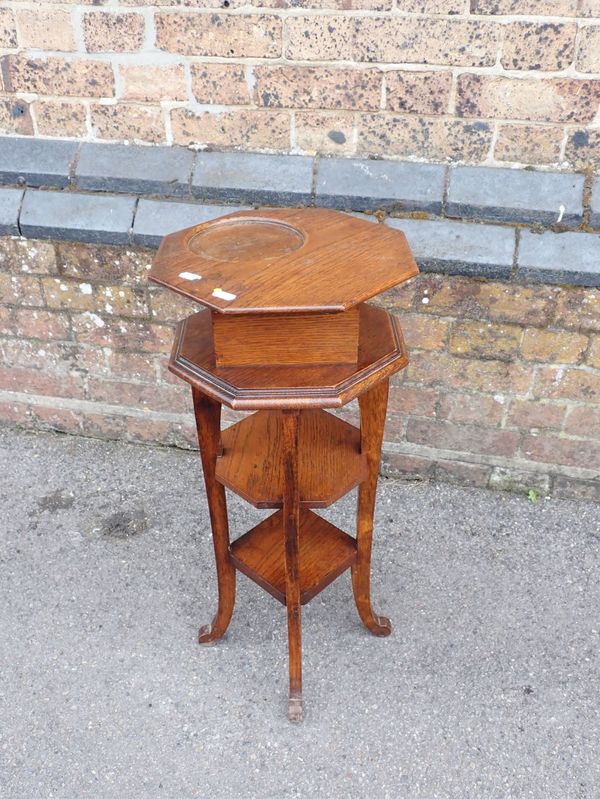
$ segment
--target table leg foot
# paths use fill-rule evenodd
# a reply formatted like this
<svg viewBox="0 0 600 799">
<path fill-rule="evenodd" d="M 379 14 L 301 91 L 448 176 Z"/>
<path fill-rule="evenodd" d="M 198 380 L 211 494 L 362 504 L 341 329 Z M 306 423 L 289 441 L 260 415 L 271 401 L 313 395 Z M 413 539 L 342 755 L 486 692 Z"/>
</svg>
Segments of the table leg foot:
<svg viewBox="0 0 600 799">
<path fill-rule="evenodd" d="M 290 696 L 288 704 L 288 718 L 290 722 L 297 723 L 303 721 L 303 701 L 301 696 Z"/>
</svg>

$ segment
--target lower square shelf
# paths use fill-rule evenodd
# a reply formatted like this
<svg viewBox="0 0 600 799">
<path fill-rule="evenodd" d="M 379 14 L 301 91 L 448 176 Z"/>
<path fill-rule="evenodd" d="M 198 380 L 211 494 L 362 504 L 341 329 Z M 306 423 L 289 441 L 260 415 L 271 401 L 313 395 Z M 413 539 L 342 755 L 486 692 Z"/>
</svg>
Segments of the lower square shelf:
<svg viewBox="0 0 600 799">
<path fill-rule="evenodd" d="M 356 561 L 356 540 L 311 511 L 300 508 L 299 553 L 300 600 L 304 605 Z M 230 549 L 232 561 L 236 567 L 282 603 L 286 605 L 285 548 L 283 525 L 283 511 L 278 511 L 232 543 Z"/>
</svg>

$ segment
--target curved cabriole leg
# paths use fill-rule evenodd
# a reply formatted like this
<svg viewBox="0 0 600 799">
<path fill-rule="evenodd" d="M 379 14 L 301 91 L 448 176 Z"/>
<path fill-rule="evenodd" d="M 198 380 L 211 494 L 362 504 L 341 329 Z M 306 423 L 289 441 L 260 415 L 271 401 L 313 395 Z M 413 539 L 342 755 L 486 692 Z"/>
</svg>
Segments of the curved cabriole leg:
<svg viewBox="0 0 600 799">
<path fill-rule="evenodd" d="M 303 717 L 302 686 L 300 586 L 299 573 L 299 523 L 298 450 L 298 433 L 299 411 L 282 411 L 282 440 L 284 476 L 283 515 L 285 546 L 286 599 L 288 628 L 289 668 L 289 688 L 288 719 L 293 722 L 300 722 Z"/>
<path fill-rule="evenodd" d="M 388 636 L 391 632 L 390 619 L 375 614 L 371 606 L 370 587 L 371 557 L 373 526 L 377 484 L 383 435 L 387 407 L 389 380 L 380 382 L 359 397 L 361 433 L 361 447 L 367 458 L 368 476 L 359 486 L 357 517 L 357 558 L 351 572 L 354 596 L 359 616 L 366 627 L 376 636 Z"/>
<path fill-rule="evenodd" d="M 224 486 L 218 483 L 215 476 L 216 462 L 220 447 L 220 429 L 221 405 L 192 387 L 194 408 L 200 452 L 202 462 L 210 515 L 216 563 L 218 586 L 218 609 L 212 623 L 202 627 L 199 632 L 198 641 L 202 644 L 209 644 L 221 638 L 228 628 L 234 610 L 236 584 L 235 569 L 230 560 L 229 549 L 229 533 L 225 492 Z"/>
</svg>

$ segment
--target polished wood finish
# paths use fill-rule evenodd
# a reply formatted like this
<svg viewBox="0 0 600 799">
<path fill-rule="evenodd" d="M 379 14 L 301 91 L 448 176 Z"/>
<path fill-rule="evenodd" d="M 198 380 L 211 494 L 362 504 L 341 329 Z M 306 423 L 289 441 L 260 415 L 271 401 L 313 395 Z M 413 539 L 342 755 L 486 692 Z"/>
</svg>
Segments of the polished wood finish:
<svg viewBox="0 0 600 799">
<path fill-rule="evenodd" d="M 398 320 L 384 310 L 365 303 L 359 306 L 359 351 L 357 364 L 333 364 L 297 366 L 266 366 L 220 367 L 216 365 L 210 313 L 206 311 L 198 312 L 179 324 L 169 364 L 170 371 L 208 395 L 234 409 L 247 410 L 285 408 L 336 408 L 346 404 L 379 380 L 387 378 L 407 365 L 408 357 Z"/>
<path fill-rule="evenodd" d="M 262 366 L 344 364 L 356 365 L 358 358 L 359 334 L 359 308 L 353 308 L 344 313 L 287 315 L 283 314 L 250 314 L 246 316 L 234 317 L 212 312 L 212 328 L 216 366 Z"/>
<path fill-rule="evenodd" d="M 360 619 L 371 633 L 383 637 L 391 632 L 390 620 L 373 612 L 370 593 L 372 539 L 377 480 L 390 376 L 407 365 L 408 358 L 398 320 L 364 300 L 417 274 L 418 270 L 402 232 L 325 209 L 274 209 L 236 213 L 165 237 L 154 261 L 150 279 L 208 307 L 179 323 L 168 369 L 191 385 L 214 542 L 219 598 L 214 622 L 200 630 L 199 642 L 212 643 L 226 632 L 235 606 L 235 570 L 243 572 L 287 607 L 289 666 L 288 716 L 293 722 L 303 719 L 301 607 L 350 567 L 353 591 Z M 259 508 L 276 508 L 276 512 L 230 544 L 225 493 L 226 486 Z M 308 509 L 327 506 L 357 485 L 358 493 L 356 538 L 350 536 Z M 340 407 L 358 396 L 360 408 L 360 430 L 324 410 Z M 257 412 L 220 432 L 220 405 Z"/>
<path fill-rule="evenodd" d="M 311 511 L 301 508 L 299 518 L 299 569 L 300 603 L 306 604 L 355 562 L 357 549 L 355 539 Z M 231 560 L 238 569 L 262 587 L 282 604 L 286 604 L 285 545 L 283 525 L 283 512 L 279 510 L 231 544 Z"/>
<path fill-rule="evenodd" d="M 418 268 L 402 231 L 326 209 L 289 208 L 239 212 L 165 236 L 153 261 L 149 279 L 224 314 L 334 312 L 344 311 L 418 274 Z"/>
<path fill-rule="evenodd" d="M 366 627 L 375 635 L 386 636 L 392 631 L 389 619 L 374 614 L 371 605 L 370 582 L 373 524 L 381 447 L 383 436 L 388 397 L 388 381 L 384 379 L 359 397 L 362 452 L 367 456 L 368 476 L 359 486 L 357 516 L 357 559 L 352 568 L 352 581 L 354 596 L 359 615 Z"/>
<path fill-rule="evenodd" d="M 325 411 L 307 410 L 301 414 L 299 421 L 298 476 L 300 503 L 303 507 L 326 507 L 356 486 L 367 476 L 367 458 L 361 451 L 360 433 L 355 427 Z M 281 412 L 259 411 L 222 432 L 222 453 L 216 464 L 216 479 L 259 508 L 281 508 L 283 503 L 285 477 L 284 468 L 284 441 L 282 431 L 283 418 Z"/>
<path fill-rule="evenodd" d="M 217 482 L 215 475 L 216 459 L 221 449 L 220 442 L 220 429 L 221 405 L 193 388 L 192 391 L 198 438 L 210 515 L 217 571 L 218 591 L 218 609 L 212 623 L 200 628 L 198 639 L 200 644 L 211 643 L 221 638 L 228 628 L 234 610 L 236 585 L 235 570 L 229 555 L 229 531 L 225 492 L 223 485 Z"/>
</svg>

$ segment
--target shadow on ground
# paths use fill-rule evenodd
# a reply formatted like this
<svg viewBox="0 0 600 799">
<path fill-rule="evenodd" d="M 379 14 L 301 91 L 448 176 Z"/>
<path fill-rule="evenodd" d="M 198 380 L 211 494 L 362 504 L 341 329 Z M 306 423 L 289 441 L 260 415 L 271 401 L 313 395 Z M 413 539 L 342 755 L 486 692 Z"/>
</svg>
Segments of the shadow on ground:
<svg viewBox="0 0 600 799">
<path fill-rule="evenodd" d="M 389 639 L 374 639 L 359 624 L 346 574 L 304 609 L 305 723 L 295 727 L 286 722 L 286 633 L 284 608 L 240 575 L 237 611 L 226 638 L 215 647 L 201 648 L 194 642 L 199 625 L 210 620 L 215 606 L 214 568 L 207 513 L 197 454 L 6 430 L 0 433 L 3 502 L 0 559 L 0 788 L 1 799 L 141 799 L 341 797 L 379 799 L 596 799 L 600 794 L 600 729 L 598 723 L 600 672 L 600 506 L 546 499 L 533 506 L 525 497 L 447 486 L 382 481 L 379 492 L 373 590 L 376 609 L 391 617 L 395 630 Z M 232 496 L 233 534 L 241 533 L 263 516 Z M 355 502 L 351 495 L 328 511 L 328 517 L 351 532 Z"/>
</svg>

